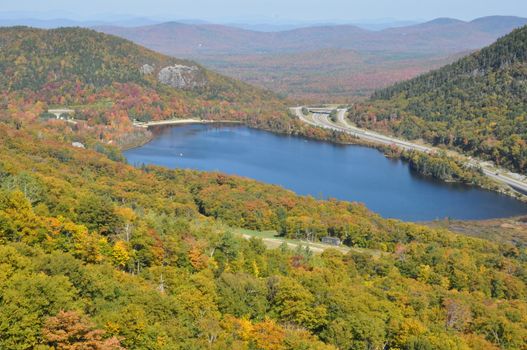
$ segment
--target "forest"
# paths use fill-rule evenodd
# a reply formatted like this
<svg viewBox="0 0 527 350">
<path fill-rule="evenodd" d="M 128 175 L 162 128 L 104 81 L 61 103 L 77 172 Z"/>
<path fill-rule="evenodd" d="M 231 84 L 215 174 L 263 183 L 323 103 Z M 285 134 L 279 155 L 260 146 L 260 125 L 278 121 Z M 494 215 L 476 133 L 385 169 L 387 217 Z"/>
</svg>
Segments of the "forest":
<svg viewBox="0 0 527 350">
<path fill-rule="evenodd" d="M 196 60 L 228 76 L 236 78 L 253 85 L 275 91 L 291 100 L 300 101 L 305 104 L 310 103 L 349 103 L 353 101 L 362 101 L 370 96 L 375 90 L 386 87 L 400 81 L 409 79 L 452 62 L 457 59 L 459 55 L 432 54 L 379 52 L 359 52 L 354 50 L 338 49 L 324 49 L 306 52 L 294 52 L 242 54 L 204 54 L 196 55 Z"/>
<path fill-rule="evenodd" d="M 421 138 L 437 146 L 449 147 L 493 162 L 500 166 L 522 173 L 527 172 L 527 125 L 526 121 L 527 99 L 527 27 L 523 27 L 500 39 L 494 44 L 443 68 L 382 90 L 377 91 L 367 103 L 355 105 L 351 117 L 357 124 L 385 131 L 412 140 Z"/>
<path fill-rule="evenodd" d="M 208 87 L 190 91 L 170 89 L 124 68 L 135 57 L 156 59 L 155 54 L 127 42 L 81 29 L 42 31 L 20 28 L 1 31 L 0 81 L 4 89 L 0 109 L 0 349 L 94 349 L 99 350 L 144 349 L 237 349 L 241 350 L 420 349 L 527 349 L 527 242 L 468 237 L 445 229 L 381 218 L 359 203 L 299 196 L 282 188 L 239 177 L 215 173 L 147 167 L 128 166 L 120 153 L 119 136 L 134 133 L 127 110 L 133 110 L 136 99 L 167 112 L 177 103 L 190 110 L 205 105 L 218 111 L 218 118 L 242 117 L 257 125 L 292 127 L 286 114 L 252 114 L 262 97 L 239 94 L 229 82 L 218 99 L 207 94 L 222 78 L 206 71 Z M 325 236 L 339 237 L 351 250 L 345 254 L 333 248 L 316 255 L 308 247 L 268 249 L 262 240 L 240 236 L 237 229 L 272 230 L 280 237 L 314 242 Z M 47 108 L 55 104 L 85 104 L 86 120 L 69 121 L 40 118 Z M 84 57 L 71 51 L 77 46 L 99 56 L 85 62 L 100 62 L 88 71 L 69 64 Z M 44 77 L 42 87 L 33 87 L 27 79 L 32 74 Z M 426 169 L 442 169 L 442 165 L 414 160 Z M 72 142 L 82 142 L 87 148 L 73 147 Z M 109 47 L 99 53 L 98 42 Z M 306 134 L 320 131 L 305 127 Z M 18 68 L 11 58 L 21 58 Z M 64 100 L 54 102 L 62 94 Z"/>
<path fill-rule="evenodd" d="M 95 349 L 426 349 L 524 349 L 527 341 L 526 245 L 478 239 L 415 224 L 383 219 L 360 204 L 302 197 L 278 187 L 222 174 L 148 167 L 137 169 L 92 150 L 77 149 L 56 140 L 55 130 L 36 126 L 17 129 L 0 125 L 0 261 L 0 302 L 0 347 L 12 349 L 66 349 L 90 345 Z M 234 233 L 236 227 L 261 230 L 273 229 L 282 236 L 314 240 L 327 235 L 341 237 L 348 246 L 364 249 L 343 254 L 331 249 L 318 256 L 305 249 L 290 250 L 285 246 L 269 251 L 260 239 L 244 239 Z"/>
</svg>

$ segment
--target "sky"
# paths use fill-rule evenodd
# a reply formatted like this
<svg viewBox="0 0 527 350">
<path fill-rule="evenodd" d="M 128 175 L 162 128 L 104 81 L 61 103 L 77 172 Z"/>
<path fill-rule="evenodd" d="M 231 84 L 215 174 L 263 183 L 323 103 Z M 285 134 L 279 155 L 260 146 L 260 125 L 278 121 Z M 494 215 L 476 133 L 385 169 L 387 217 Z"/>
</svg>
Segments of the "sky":
<svg viewBox="0 0 527 350">
<path fill-rule="evenodd" d="M 257 22 L 263 20 L 268 22 L 295 21 L 354 21 L 383 19 L 406 20 L 425 20 L 441 17 L 449 17 L 467 20 L 489 15 L 513 15 L 527 17 L 527 0 L 88 0 L 0 0 L 0 16 L 22 16 L 45 19 L 62 17 L 79 20 L 106 20 L 111 16 L 142 17 L 169 19 L 199 19 L 218 22 L 235 21 Z"/>
</svg>

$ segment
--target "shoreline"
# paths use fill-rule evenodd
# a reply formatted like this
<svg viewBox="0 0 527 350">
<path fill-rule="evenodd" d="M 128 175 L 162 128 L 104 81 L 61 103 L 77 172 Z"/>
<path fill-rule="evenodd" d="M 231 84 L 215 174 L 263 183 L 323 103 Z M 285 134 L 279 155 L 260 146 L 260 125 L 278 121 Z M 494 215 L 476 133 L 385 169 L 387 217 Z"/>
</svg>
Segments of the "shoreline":
<svg viewBox="0 0 527 350">
<path fill-rule="evenodd" d="M 513 178 L 502 179 L 506 176 L 501 176 L 496 172 L 502 172 L 506 170 L 502 169 L 489 169 L 482 165 L 482 160 L 477 164 L 475 159 L 462 154 L 453 155 L 453 151 L 437 149 L 432 146 L 414 143 L 378 133 L 374 131 L 357 128 L 347 129 L 335 122 L 335 125 L 331 124 L 317 123 L 316 120 L 309 120 L 304 114 L 302 107 L 292 107 L 291 110 L 297 117 L 305 123 L 314 127 L 333 130 L 337 132 L 353 136 L 381 151 L 388 157 L 396 157 L 404 161 L 408 161 L 404 155 L 408 152 L 416 152 L 424 154 L 430 157 L 436 156 L 438 151 L 444 151 L 447 158 L 455 162 L 460 166 L 466 169 L 473 169 L 475 182 L 458 181 L 454 179 L 452 182 L 465 184 L 469 186 L 473 186 L 503 194 L 523 202 L 527 202 L 527 193 L 520 187 L 515 186 L 509 182 L 516 182 Z M 336 111 L 338 121 L 348 128 L 345 118 L 346 108 L 318 108 L 312 108 L 316 114 L 320 109 L 324 114 L 331 110 Z M 481 176 L 485 177 L 487 181 L 482 181 L 478 180 L 479 176 L 476 172 L 478 166 L 481 171 Z M 422 174 L 436 179 L 445 182 L 446 180 L 433 176 Z"/>
<path fill-rule="evenodd" d="M 138 142 L 129 144 L 130 145 L 124 145 L 120 147 L 121 152 L 125 152 L 133 149 L 141 147 L 147 144 L 153 140 L 156 135 L 150 129 L 154 128 L 155 129 L 159 128 L 160 129 L 167 127 L 174 127 L 180 125 L 185 125 L 200 124 L 204 125 L 211 124 L 236 124 L 245 125 L 242 121 L 226 120 L 210 120 L 188 119 L 179 119 L 177 120 L 171 120 L 142 123 L 133 122 L 133 127 L 136 128 L 145 129 L 148 133 L 145 138 L 138 140 Z"/>
<path fill-rule="evenodd" d="M 140 122 L 133 122 L 133 126 L 147 129 L 152 127 L 163 126 L 183 125 L 190 124 L 205 124 L 224 123 L 241 124 L 241 121 L 229 120 L 197 119 L 189 118 L 187 119 L 177 119 L 157 121 L 153 121 L 144 123 Z"/>
<path fill-rule="evenodd" d="M 307 140 L 313 140 L 321 142 L 327 142 L 335 145 L 350 146 L 357 146 L 375 149 L 380 152 L 387 158 L 397 159 L 402 161 L 408 166 L 410 166 L 409 161 L 403 157 L 403 153 L 397 154 L 389 154 L 392 150 L 389 146 L 373 142 L 356 137 L 351 141 L 340 141 L 336 139 L 332 139 L 326 140 L 315 137 L 310 137 L 300 134 L 287 133 L 265 128 L 260 128 L 249 125 L 242 121 L 226 120 L 202 120 L 188 118 L 190 119 L 184 119 L 161 121 L 146 123 L 134 123 L 134 127 L 145 129 L 149 132 L 148 136 L 136 143 L 126 146 L 121 147 L 121 152 L 125 152 L 145 145 L 152 141 L 156 135 L 150 129 L 162 129 L 168 127 L 174 127 L 180 125 L 203 124 L 201 125 L 214 124 L 233 124 L 245 126 L 249 128 L 274 133 L 272 134 L 293 136 L 303 138 Z M 506 185 L 491 179 L 494 186 L 491 186 L 480 183 L 469 183 L 455 180 L 449 181 L 419 173 L 418 171 L 413 170 L 416 174 L 445 183 L 455 183 L 494 192 L 514 199 L 527 204 L 527 196 L 515 189 L 511 188 Z"/>
</svg>

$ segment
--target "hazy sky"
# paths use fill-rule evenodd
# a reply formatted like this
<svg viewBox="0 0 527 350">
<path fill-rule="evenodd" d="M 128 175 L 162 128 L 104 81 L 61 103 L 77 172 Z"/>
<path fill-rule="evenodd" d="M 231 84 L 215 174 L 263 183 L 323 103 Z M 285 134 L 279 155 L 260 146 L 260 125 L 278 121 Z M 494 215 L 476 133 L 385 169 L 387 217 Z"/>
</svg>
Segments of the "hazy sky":
<svg viewBox="0 0 527 350">
<path fill-rule="evenodd" d="M 168 19 L 240 20 L 246 19 L 249 21 L 262 19 L 311 21 L 338 20 L 358 20 L 388 18 L 409 20 L 420 19 L 430 19 L 438 17 L 453 17 L 463 19 L 469 19 L 489 15 L 514 15 L 527 17 L 527 0 L 87 0 L 0 0 L 0 12 L 26 12 L 42 18 L 59 17 L 66 17 L 78 19 L 93 19 L 102 18 L 112 14 L 118 14 L 142 17 L 158 17 Z"/>
</svg>

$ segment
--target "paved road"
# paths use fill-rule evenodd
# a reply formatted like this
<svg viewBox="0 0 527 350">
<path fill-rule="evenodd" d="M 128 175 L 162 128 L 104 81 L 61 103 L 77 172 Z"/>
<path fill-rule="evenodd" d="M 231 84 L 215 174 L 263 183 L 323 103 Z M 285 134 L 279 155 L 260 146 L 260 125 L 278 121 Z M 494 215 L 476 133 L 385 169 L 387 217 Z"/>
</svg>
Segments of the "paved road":
<svg viewBox="0 0 527 350">
<path fill-rule="evenodd" d="M 408 150 L 412 150 L 429 153 L 434 152 L 434 148 L 402 140 L 359 128 L 350 124 L 346 119 L 347 109 L 337 109 L 337 115 L 336 122 L 329 120 L 329 114 L 333 109 L 325 109 L 321 108 L 317 109 L 311 114 L 307 116 L 302 113 L 302 107 L 295 107 L 291 109 L 295 115 L 305 122 L 314 126 L 346 133 L 358 138 L 379 144 L 392 145 Z M 466 162 L 471 166 L 480 167 L 485 175 L 499 182 L 504 183 L 510 186 L 514 189 L 527 193 L 527 182 L 524 175 L 513 173 L 506 170 L 493 167 L 486 162 L 470 158 Z"/>
<path fill-rule="evenodd" d="M 328 110 L 319 109 L 314 113 L 312 114 L 312 118 L 303 114 L 301 107 L 291 108 L 297 116 L 306 123 L 316 126 L 342 132 L 347 133 L 359 138 L 376 143 L 380 143 L 386 145 L 393 145 L 408 150 L 415 150 L 428 153 L 434 150 L 432 148 L 413 143 L 387 136 L 355 127 L 351 125 L 346 121 L 345 116 L 348 109 L 337 109 L 337 122 L 335 123 L 329 120 Z"/>
</svg>

